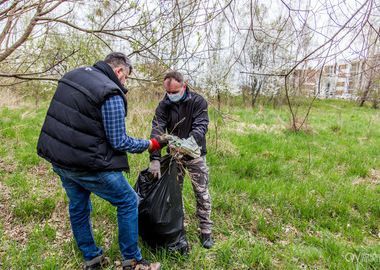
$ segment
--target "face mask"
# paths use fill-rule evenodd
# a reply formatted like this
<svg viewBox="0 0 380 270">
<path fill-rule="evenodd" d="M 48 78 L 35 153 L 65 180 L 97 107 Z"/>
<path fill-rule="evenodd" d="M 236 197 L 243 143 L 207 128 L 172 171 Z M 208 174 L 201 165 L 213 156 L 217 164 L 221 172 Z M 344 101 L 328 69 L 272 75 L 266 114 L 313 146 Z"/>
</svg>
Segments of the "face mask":
<svg viewBox="0 0 380 270">
<path fill-rule="evenodd" d="M 176 93 L 178 94 L 167 94 L 168 98 L 173 102 L 179 102 L 177 101 L 181 100 L 182 97 L 180 93 Z"/>
</svg>

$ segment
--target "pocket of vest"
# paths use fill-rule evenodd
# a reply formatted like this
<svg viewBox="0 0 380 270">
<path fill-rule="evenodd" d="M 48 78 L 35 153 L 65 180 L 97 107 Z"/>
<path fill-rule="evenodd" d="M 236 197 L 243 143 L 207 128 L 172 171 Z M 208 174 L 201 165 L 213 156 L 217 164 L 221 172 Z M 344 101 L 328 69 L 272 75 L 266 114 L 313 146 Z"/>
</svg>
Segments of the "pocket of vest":
<svg viewBox="0 0 380 270">
<path fill-rule="evenodd" d="M 108 147 L 106 153 L 103 157 L 104 161 L 109 161 L 111 158 L 112 156 L 112 152 Z"/>
</svg>

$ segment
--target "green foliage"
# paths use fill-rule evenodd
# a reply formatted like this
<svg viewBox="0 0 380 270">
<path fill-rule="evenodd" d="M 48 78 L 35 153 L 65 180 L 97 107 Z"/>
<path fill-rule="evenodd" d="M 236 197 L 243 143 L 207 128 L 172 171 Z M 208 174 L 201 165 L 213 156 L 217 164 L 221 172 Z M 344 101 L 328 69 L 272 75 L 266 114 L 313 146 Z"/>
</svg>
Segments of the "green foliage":
<svg viewBox="0 0 380 270">
<path fill-rule="evenodd" d="M 73 69 L 83 66 L 92 65 L 99 60 L 103 60 L 109 49 L 99 39 L 92 35 L 83 35 L 67 28 L 67 35 L 60 35 L 56 34 L 49 36 L 48 45 L 45 49 L 46 55 L 42 60 L 45 66 L 54 66 L 54 71 L 61 75 Z M 66 37 L 70 35 L 70 39 Z"/>
<path fill-rule="evenodd" d="M 379 167 L 380 121 L 377 111 L 367 108 L 358 108 L 355 103 L 344 101 L 321 101 L 316 101 L 308 121 L 308 130 L 295 133 L 289 130 L 289 113 L 283 108 L 262 107 L 246 109 L 227 102 L 228 108 L 220 107 L 226 114 L 220 115 L 210 106 L 210 124 L 207 136 L 208 144 L 207 162 L 210 168 L 210 192 L 213 200 L 214 246 L 211 250 L 202 249 L 199 242 L 198 222 L 195 216 L 196 206 L 191 183 L 186 176 L 184 188 L 185 221 L 190 249 L 189 258 L 174 254 L 169 254 L 163 249 L 152 250 L 141 240 L 140 247 L 144 257 L 151 261 L 160 261 L 166 269 L 376 269 L 380 267 L 380 249 L 377 243 L 380 230 L 379 224 L 380 174 Z M 52 171 L 49 164 L 36 155 L 37 140 L 48 106 L 48 102 L 41 102 L 38 109 L 34 103 L 15 107 L 4 107 L 0 109 L 0 210 L 4 218 L 0 223 L 0 266 L 4 269 L 22 269 L 26 267 L 42 269 L 81 269 L 83 261 L 72 237 L 68 212 L 68 200 L 58 178 Z M 112 262 L 121 260 L 117 239 L 117 218 L 116 209 L 106 201 L 92 195 L 93 211 L 91 215 L 95 238 Z M 136 92 L 130 94 L 130 109 L 127 121 L 127 130 L 130 135 L 140 138 L 147 138 L 156 102 L 137 102 Z M 130 155 L 131 174 L 126 176 L 132 187 L 136 181 L 138 173 L 149 165 L 148 154 Z M 241 102 L 241 97 L 237 96 L 233 101 Z M 117 269 L 114 263 L 107 269 Z M 307 110 L 302 104 L 298 111 Z"/>
</svg>

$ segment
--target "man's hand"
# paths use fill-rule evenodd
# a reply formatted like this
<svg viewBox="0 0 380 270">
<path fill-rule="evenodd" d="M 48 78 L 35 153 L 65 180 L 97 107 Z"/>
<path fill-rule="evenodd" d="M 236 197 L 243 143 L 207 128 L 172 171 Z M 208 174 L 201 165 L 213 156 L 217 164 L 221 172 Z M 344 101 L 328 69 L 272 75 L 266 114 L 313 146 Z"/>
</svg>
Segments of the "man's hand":
<svg viewBox="0 0 380 270">
<path fill-rule="evenodd" d="M 161 178 L 160 163 L 160 161 L 158 160 L 152 160 L 150 163 L 148 170 L 148 172 L 152 174 L 154 178 L 159 178 L 157 179 Z"/>
<path fill-rule="evenodd" d="M 181 149 L 178 147 L 174 145 L 170 145 L 170 147 L 169 145 L 170 149 L 174 150 L 174 151 L 179 153 L 182 154 L 186 154 L 186 151 L 182 149 Z"/>
<path fill-rule="evenodd" d="M 174 145 L 171 145 L 169 146 L 170 150 L 170 154 L 174 157 L 179 160 L 179 159 L 183 159 L 182 158 L 186 153 L 186 151 Z"/>
<path fill-rule="evenodd" d="M 151 154 L 159 150 L 161 150 L 161 146 L 159 144 L 156 139 L 151 139 L 150 142 L 148 149 L 149 153 Z"/>
</svg>

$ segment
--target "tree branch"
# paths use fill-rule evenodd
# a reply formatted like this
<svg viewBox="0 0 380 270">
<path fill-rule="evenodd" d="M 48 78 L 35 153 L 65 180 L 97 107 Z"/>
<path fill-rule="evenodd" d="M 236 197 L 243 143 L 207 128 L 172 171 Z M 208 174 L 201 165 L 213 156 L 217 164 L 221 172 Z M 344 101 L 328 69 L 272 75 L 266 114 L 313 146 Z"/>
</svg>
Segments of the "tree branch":
<svg viewBox="0 0 380 270">
<path fill-rule="evenodd" d="M 1 34 L 0 35 L 0 46 L 9 32 L 9 31 L 12 25 L 14 13 L 14 10 L 16 6 L 16 4 L 14 4 L 12 9 L 10 10 L 10 14 L 8 18 L 7 22 Z"/>
<path fill-rule="evenodd" d="M 24 33 L 12 46 L 7 49 L 1 54 L 0 55 L 0 62 L 1 62 L 14 52 L 15 50 L 25 42 L 32 32 L 34 27 L 35 26 L 37 22 L 37 18 L 42 9 L 42 7 L 43 6 L 39 5 L 35 14 L 31 20 L 28 26 L 24 32 Z"/>
</svg>

